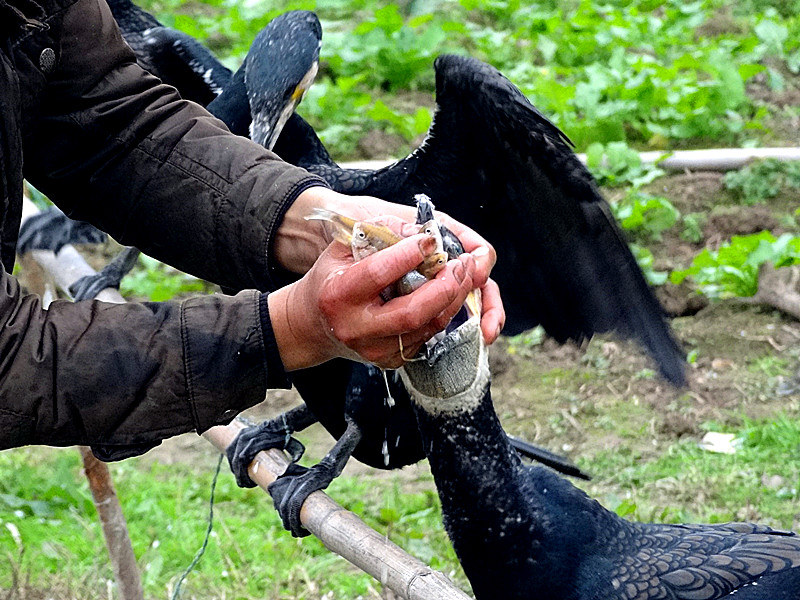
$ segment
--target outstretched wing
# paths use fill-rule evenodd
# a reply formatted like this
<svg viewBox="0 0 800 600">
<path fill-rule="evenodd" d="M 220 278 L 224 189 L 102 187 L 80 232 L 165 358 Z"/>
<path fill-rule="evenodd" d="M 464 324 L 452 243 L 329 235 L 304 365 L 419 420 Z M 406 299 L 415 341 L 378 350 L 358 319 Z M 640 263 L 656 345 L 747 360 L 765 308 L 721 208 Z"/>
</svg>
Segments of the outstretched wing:
<svg viewBox="0 0 800 600">
<path fill-rule="evenodd" d="M 361 191 L 407 204 L 417 192 L 427 193 L 439 209 L 478 231 L 496 247 L 499 261 L 492 274 L 500 286 L 507 314 L 506 333 L 515 334 L 540 323 L 554 339 L 583 341 L 594 333 L 611 331 L 639 341 L 657 361 L 662 373 L 673 383 L 684 384 L 683 354 L 670 332 L 661 307 L 649 288 L 619 228 L 592 177 L 572 151 L 568 138 L 539 112 L 516 87 L 493 67 L 472 58 L 446 55 L 436 59 L 437 110 L 427 139 L 410 157 L 376 174 L 371 184 Z"/>
</svg>

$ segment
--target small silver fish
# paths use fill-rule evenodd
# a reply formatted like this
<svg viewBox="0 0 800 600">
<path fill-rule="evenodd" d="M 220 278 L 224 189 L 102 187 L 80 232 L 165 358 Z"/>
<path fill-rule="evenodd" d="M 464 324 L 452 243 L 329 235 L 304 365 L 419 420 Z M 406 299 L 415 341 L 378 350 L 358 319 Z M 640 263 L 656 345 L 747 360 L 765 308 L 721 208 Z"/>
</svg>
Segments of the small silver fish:
<svg viewBox="0 0 800 600">
<path fill-rule="evenodd" d="M 421 193 L 414 196 L 417 207 L 416 223 L 420 224 L 425 232 L 436 230 L 442 243 L 442 248 L 450 259 L 456 258 L 465 252 L 463 245 L 455 233 L 437 221 L 434 214 L 435 207 L 428 195 Z M 465 304 L 470 315 L 479 315 L 481 304 L 480 290 L 476 290 L 468 294 Z"/>
<path fill-rule="evenodd" d="M 403 238 L 385 226 L 357 220 L 326 209 L 315 208 L 311 215 L 304 217 L 308 220 L 321 220 L 331 224 L 331 228 L 334 239 L 351 247 L 354 259 L 357 261 L 399 242 Z M 441 236 L 435 222 L 420 224 L 420 232 L 434 237 L 437 242 L 437 250 L 423 261 L 417 268 L 401 278 L 389 292 L 390 297 L 409 294 L 420 287 L 424 282 L 432 278 L 446 266 L 447 256 L 443 249 Z"/>
</svg>

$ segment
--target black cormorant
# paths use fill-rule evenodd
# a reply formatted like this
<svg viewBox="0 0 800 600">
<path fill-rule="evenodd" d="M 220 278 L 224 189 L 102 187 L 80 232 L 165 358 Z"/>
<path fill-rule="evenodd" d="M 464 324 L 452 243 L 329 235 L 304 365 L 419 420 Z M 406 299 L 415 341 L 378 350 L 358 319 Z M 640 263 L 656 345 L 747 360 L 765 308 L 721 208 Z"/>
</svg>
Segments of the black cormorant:
<svg viewBox="0 0 800 600">
<path fill-rule="evenodd" d="M 610 511 L 549 469 L 523 466 L 503 430 L 491 403 L 489 367 L 476 318 L 451 333 L 459 342 L 436 363 L 410 363 L 403 368 L 403 379 L 411 392 L 423 442 L 441 502 L 445 527 L 478 600 L 719 600 L 797 600 L 800 596 L 800 536 L 744 522 L 719 525 L 666 525 L 629 522 Z M 442 380 L 450 387 L 442 394 Z"/>
<path fill-rule="evenodd" d="M 57 253 L 67 244 L 97 244 L 104 243 L 107 239 L 107 234 L 88 223 L 71 219 L 55 206 L 52 206 L 26 219 L 20 228 L 16 251 L 21 255 L 33 250 L 48 250 Z"/>
<path fill-rule="evenodd" d="M 570 140 L 529 102 L 519 89 L 493 67 L 475 59 L 445 54 L 435 60 L 437 106 L 431 127 L 424 141 L 410 156 L 378 171 L 343 169 L 335 164 L 309 125 L 298 117 L 289 120 L 274 150 L 286 160 L 320 175 L 336 190 L 348 194 L 365 194 L 408 205 L 417 193 L 428 194 L 438 208 L 483 235 L 495 248 L 499 259 L 492 273 L 501 290 L 507 317 L 504 333 L 511 336 L 540 324 L 559 343 L 570 339 L 580 342 L 599 332 L 612 332 L 639 341 L 654 358 L 662 374 L 673 384 L 685 385 L 685 356 L 670 333 L 663 311 L 644 278 L 606 201 L 602 197 L 592 176 L 573 153 Z"/>
</svg>

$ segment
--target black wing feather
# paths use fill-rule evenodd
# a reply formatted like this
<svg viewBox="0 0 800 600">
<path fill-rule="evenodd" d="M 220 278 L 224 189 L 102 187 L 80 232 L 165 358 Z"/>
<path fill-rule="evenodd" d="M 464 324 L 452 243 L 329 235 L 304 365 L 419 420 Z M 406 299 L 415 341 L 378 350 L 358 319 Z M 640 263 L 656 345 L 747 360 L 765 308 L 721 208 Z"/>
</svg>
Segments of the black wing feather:
<svg viewBox="0 0 800 600">
<path fill-rule="evenodd" d="M 203 105 L 208 104 L 227 86 L 232 76 L 231 71 L 221 64 L 211 52 L 190 35 L 164 26 L 152 15 L 129 0 L 110 0 L 109 6 L 124 38 L 135 54 L 139 65 L 168 84 L 178 89 L 183 97 Z"/>
<path fill-rule="evenodd" d="M 530 103 L 522 93 L 493 67 L 472 58 L 445 55 L 436 59 L 437 109 L 427 140 L 410 157 L 376 174 L 362 192 L 408 204 L 418 192 L 427 193 L 439 208 L 482 234 L 495 246 L 499 259 L 492 276 L 499 283 L 507 313 L 506 334 L 515 334 L 540 324 L 558 341 L 583 340 L 595 333 L 611 331 L 640 341 L 657 361 L 664 376 L 673 383 L 685 384 L 683 354 L 670 332 L 662 309 L 649 287 L 619 228 L 592 177 L 572 151 L 569 139 Z"/>
</svg>

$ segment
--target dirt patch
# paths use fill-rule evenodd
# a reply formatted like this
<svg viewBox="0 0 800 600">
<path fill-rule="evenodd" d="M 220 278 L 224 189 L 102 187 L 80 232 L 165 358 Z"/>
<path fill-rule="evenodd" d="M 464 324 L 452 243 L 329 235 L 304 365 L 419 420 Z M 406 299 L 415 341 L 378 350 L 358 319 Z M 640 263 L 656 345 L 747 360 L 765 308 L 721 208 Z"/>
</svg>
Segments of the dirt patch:
<svg viewBox="0 0 800 600">
<path fill-rule="evenodd" d="M 403 154 L 401 149 L 407 146 L 407 145 L 401 136 L 375 129 L 368 132 L 365 136 L 361 138 L 357 145 L 357 150 L 359 157 L 363 160 L 373 160 L 390 158 Z"/>
<path fill-rule="evenodd" d="M 656 296 L 667 314 L 671 317 L 677 317 L 692 316 L 698 313 L 699 311 L 708 306 L 709 302 L 704 296 L 697 294 L 693 288 L 688 282 L 685 281 L 678 285 L 667 283 L 655 289 Z"/>
<path fill-rule="evenodd" d="M 746 33 L 746 28 L 734 17 L 732 6 L 722 6 L 716 10 L 712 16 L 695 30 L 695 39 L 699 41 L 704 38 L 712 38 L 724 35 L 740 35 Z"/>
<path fill-rule="evenodd" d="M 666 196 L 674 203 L 680 204 L 681 211 L 686 213 L 706 211 L 712 209 L 714 205 L 718 203 L 720 196 L 725 194 L 723 179 L 723 174 L 718 172 L 700 172 L 684 173 L 666 176 L 655 181 L 647 190 L 652 193 Z"/>
<path fill-rule="evenodd" d="M 778 233 L 779 223 L 771 208 L 765 205 L 757 205 L 755 206 L 725 206 L 717 207 L 708 218 L 703 229 L 705 240 L 715 245 L 727 240 L 733 235 L 747 235 L 766 230 L 772 230 Z"/>
<path fill-rule="evenodd" d="M 700 436 L 703 422 L 740 423 L 744 417 L 757 418 L 780 412 L 800 411 L 800 395 L 796 390 L 782 396 L 776 392 L 782 382 L 790 380 L 800 363 L 800 325 L 774 312 L 727 304 L 711 306 L 694 316 L 674 321 L 676 334 L 687 351 L 692 351 L 696 357 L 689 370 L 689 389 L 678 391 L 667 384 L 655 373 L 653 365 L 634 344 L 598 337 L 582 349 L 571 345 L 569 351 L 543 344 L 529 349 L 528 356 L 513 356 L 515 365 L 493 379 L 493 392 L 499 413 L 507 428 L 516 434 L 555 448 L 588 456 L 619 443 L 644 452 L 652 451 L 653 440 L 663 443 L 689 436 Z"/>
</svg>

